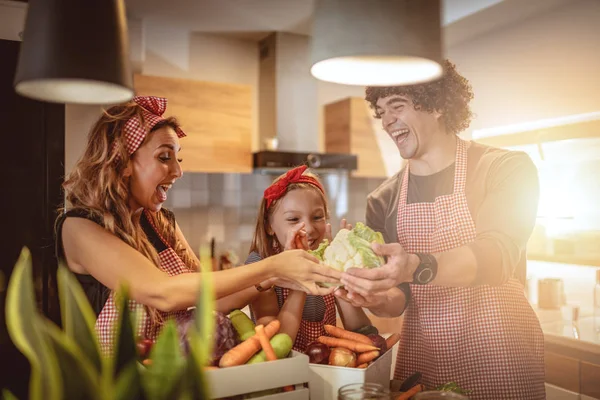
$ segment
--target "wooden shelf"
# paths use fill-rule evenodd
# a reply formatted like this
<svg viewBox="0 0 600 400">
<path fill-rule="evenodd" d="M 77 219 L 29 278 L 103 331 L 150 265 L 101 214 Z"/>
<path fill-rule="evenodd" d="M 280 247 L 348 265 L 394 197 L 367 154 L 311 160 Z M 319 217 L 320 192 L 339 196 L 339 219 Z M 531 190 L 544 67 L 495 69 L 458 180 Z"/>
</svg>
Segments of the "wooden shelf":
<svg viewBox="0 0 600 400">
<path fill-rule="evenodd" d="M 495 147 L 507 147 L 528 145 L 549 142 L 574 139 L 600 138 L 600 120 L 593 120 L 578 123 L 540 129 L 507 134 L 501 134 L 494 136 L 474 139 L 476 142 Z"/>
<path fill-rule="evenodd" d="M 252 173 L 252 151 L 251 147 L 252 125 L 252 92 L 250 86 L 197 81 L 193 80 L 141 75 L 134 75 L 134 87 L 137 95 L 152 95 L 168 98 L 168 104 L 165 116 L 176 116 L 187 136 L 181 140 L 182 149 L 181 154 L 183 159 L 182 168 L 189 172 L 226 173 Z"/>
</svg>

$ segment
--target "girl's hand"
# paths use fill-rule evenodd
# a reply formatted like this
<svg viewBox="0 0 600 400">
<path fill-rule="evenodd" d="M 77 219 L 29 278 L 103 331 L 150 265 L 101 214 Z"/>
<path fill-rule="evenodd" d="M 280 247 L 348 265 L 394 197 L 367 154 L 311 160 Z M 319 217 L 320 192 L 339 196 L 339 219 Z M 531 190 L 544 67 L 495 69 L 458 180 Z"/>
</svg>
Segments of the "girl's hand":
<svg viewBox="0 0 600 400">
<path fill-rule="evenodd" d="M 295 227 L 289 230 L 286 236 L 284 250 L 300 249 L 305 250 L 309 250 L 307 235 L 304 229 L 305 225 L 304 222 L 299 224 Z"/>
<path fill-rule="evenodd" d="M 331 224 L 327 222 L 326 228 L 325 237 L 330 243 L 333 239 Z M 346 229 L 350 230 L 352 229 L 352 225 L 347 223 L 347 221 L 345 218 L 340 221 L 340 230 L 342 229 Z"/>
<path fill-rule="evenodd" d="M 361 296 L 360 294 L 352 292 L 348 292 L 345 288 L 337 288 L 334 294 L 339 300 L 348 302 L 355 307 L 362 308 L 366 308 L 379 307 L 389 299 L 384 293 L 378 293 L 373 295 L 369 295 Z"/>
</svg>

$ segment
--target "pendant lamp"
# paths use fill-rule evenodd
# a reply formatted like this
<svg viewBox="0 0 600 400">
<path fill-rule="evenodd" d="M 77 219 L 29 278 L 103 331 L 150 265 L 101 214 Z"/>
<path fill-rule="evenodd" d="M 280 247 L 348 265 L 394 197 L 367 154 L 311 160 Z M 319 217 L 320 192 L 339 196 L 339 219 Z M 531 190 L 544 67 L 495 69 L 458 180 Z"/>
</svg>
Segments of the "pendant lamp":
<svg viewBox="0 0 600 400">
<path fill-rule="evenodd" d="M 14 83 L 16 92 L 20 95 L 42 101 L 59 103 L 100 104 L 111 104 L 129 101 L 134 95 L 132 74 L 129 59 L 129 49 L 125 9 L 123 0 L 30 0 Z"/>
<path fill-rule="evenodd" d="M 441 13 L 440 0 L 316 0 L 313 25 L 311 48 L 311 74 L 318 79 L 339 84 L 369 86 L 388 86 L 414 84 L 438 79 L 443 73 L 441 64 L 442 58 Z"/>
</svg>

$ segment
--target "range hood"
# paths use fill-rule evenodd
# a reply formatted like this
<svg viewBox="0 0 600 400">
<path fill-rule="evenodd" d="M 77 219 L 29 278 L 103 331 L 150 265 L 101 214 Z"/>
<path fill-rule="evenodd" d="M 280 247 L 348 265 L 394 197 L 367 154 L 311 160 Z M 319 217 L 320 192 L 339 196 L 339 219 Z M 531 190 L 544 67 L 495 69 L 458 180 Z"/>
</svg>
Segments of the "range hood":
<svg viewBox="0 0 600 400">
<path fill-rule="evenodd" d="M 331 172 L 349 172 L 357 169 L 357 156 L 352 154 L 330 153 L 318 153 L 319 145 L 317 81 L 310 73 L 310 65 L 309 54 L 310 40 L 309 36 L 280 32 L 274 32 L 259 42 L 259 133 L 261 150 L 253 154 L 253 170 L 258 173 L 280 173 L 298 165 L 305 164 L 321 173 Z"/>
</svg>

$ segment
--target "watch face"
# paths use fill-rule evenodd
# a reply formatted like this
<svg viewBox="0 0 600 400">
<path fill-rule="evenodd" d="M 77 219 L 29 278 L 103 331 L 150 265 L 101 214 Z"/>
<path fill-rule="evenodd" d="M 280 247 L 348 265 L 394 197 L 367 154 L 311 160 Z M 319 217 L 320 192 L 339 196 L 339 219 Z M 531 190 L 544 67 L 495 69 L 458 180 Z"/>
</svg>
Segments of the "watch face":
<svg viewBox="0 0 600 400">
<path fill-rule="evenodd" d="M 417 282 L 424 284 L 429 283 L 433 278 L 433 272 L 430 267 L 426 267 L 417 273 Z"/>
</svg>

